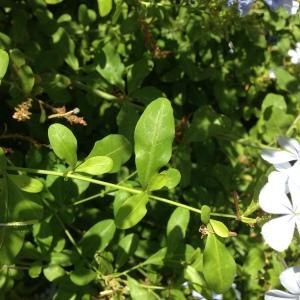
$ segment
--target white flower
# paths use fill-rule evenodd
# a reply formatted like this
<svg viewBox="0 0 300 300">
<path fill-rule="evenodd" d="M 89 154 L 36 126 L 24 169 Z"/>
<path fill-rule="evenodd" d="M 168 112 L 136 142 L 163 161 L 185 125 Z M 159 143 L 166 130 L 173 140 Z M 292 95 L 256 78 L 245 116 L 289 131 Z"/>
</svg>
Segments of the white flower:
<svg viewBox="0 0 300 300">
<path fill-rule="evenodd" d="M 286 186 L 282 184 L 283 176 L 277 176 L 279 172 L 274 172 L 269 178 L 268 183 L 263 187 L 259 195 L 259 203 L 261 208 L 268 213 L 280 215 L 280 216 L 269 221 L 262 226 L 262 234 L 264 239 L 269 246 L 279 252 L 286 250 L 291 242 L 294 234 L 295 225 L 300 233 L 300 187 L 295 184 L 293 180 L 288 180 L 287 183 L 291 199 L 291 202 L 286 192 Z"/>
<path fill-rule="evenodd" d="M 300 43 L 298 42 L 295 49 L 291 49 L 288 51 L 288 55 L 291 57 L 291 61 L 293 64 L 297 64 L 300 63 Z"/>
<path fill-rule="evenodd" d="M 290 138 L 280 137 L 278 140 L 279 145 L 283 148 L 285 149 L 283 150 L 264 150 L 261 155 L 263 159 L 274 165 L 275 169 L 279 171 L 282 171 L 288 169 L 293 166 L 294 163 L 300 159 L 300 145 L 297 140 Z"/>
<path fill-rule="evenodd" d="M 192 297 L 193 299 L 202 300 L 208 300 L 206 298 L 201 295 L 201 294 L 194 290 L 192 292 Z"/>
<path fill-rule="evenodd" d="M 291 13 L 292 15 L 296 14 L 299 8 L 299 2 L 297 1 L 293 1 L 292 8 L 291 9 Z"/>
<path fill-rule="evenodd" d="M 299 300 L 300 298 L 300 268 L 298 267 L 290 267 L 281 273 L 279 277 L 281 284 L 290 292 L 286 292 L 279 290 L 271 290 L 266 293 L 264 299 L 267 300 L 284 300 L 282 299 Z"/>
<path fill-rule="evenodd" d="M 276 75 L 273 69 L 270 69 L 268 73 L 269 77 L 269 79 L 274 80 L 276 79 Z"/>
</svg>

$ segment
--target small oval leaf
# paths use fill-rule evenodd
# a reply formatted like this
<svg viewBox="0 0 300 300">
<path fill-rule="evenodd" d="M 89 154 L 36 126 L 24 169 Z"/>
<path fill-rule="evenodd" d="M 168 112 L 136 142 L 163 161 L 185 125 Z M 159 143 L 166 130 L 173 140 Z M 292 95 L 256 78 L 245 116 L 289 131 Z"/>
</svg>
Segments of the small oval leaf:
<svg viewBox="0 0 300 300">
<path fill-rule="evenodd" d="M 58 123 L 55 123 L 50 126 L 48 130 L 48 135 L 51 146 L 55 154 L 61 159 L 65 161 L 74 169 L 77 162 L 77 142 L 76 138 L 70 129 L 65 126 Z"/>
<path fill-rule="evenodd" d="M 219 221 L 212 219 L 210 219 L 210 224 L 215 234 L 217 234 L 219 236 L 224 238 L 229 237 L 229 230 L 225 224 Z"/>
<path fill-rule="evenodd" d="M 208 224 L 210 220 L 210 216 L 211 210 L 209 206 L 205 205 L 204 204 L 201 208 L 201 222 L 206 225 L 207 224 Z"/>
<path fill-rule="evenodd" d="M 138 223 L 145 215 L 147 212 L 146 205 L 149 199 L 147 194 L 146 193 L 142 193 L 140 194 L 134 195 L 125 200 L 122 204 L 122 205 L 117 212 L 115 220 L 117 227 L 121 229 L 127 229 L 132 227 Z"/>
<path fill-rule="evenodd" d="M 86 173 L 92 175 L 100 175 L 106 173 L 107 173 L 111 170 L 113 166 L 113 162 L 111 158 L 106 156 L 97 156 L 89 158 L 77 167 L 76 166 L 75 172 L 79 172 Z"/>
<path fill-rule="evenodd" d="M 104 17 L 108 15 L 112 9 L 112 5 L 113 1 L 111 0 L 98 0 L 98 5 L 99 13 L 101 17 Z"/>
</svg>

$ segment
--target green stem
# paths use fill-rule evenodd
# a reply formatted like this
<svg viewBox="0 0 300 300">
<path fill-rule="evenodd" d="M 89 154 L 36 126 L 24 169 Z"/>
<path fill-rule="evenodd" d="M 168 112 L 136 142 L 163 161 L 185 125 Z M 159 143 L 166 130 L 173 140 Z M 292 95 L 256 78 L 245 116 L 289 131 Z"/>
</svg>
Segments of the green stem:
<svg viewBox="0 0 300 300">
<path fill-rule="evenodd" d="M 294 120 L 286 132 L 286 135 L 289 136 L 296 127 L 296 126 L 300 119 L 300 114 L 298 114 L 298 115 Z"/>
<path fill-rule="evenodd" d="M 27 173 L 57 176 L 67 178 L 75 179 L 85 181 L 92 183 L 110 188 L 121 190 L 128 192 L 132 194 L 139 194 L 144 192 L 143 190 L 131 188 L 124 186 L 103 181 L 99 180 L 72 173 L 66 173 L 62 172 L 45 170 L 28 168 L 16 167 L 7 167 L 7 171 L 19 171 Z M 196 213 L 201 214 L 201 210 L 169 199 L 152 195 L 148 195 L 150 199 L 165 203 L 192 211 Z M 217 213 L 211 213 L 212 216 L 216 216 L 220 217 L 236 219 L 236 215 Z"/>
<path fill-rule="evenodd" d="M 103 91 L 89 86 L 79 81 L 76 81 L 72 82 L 73 85 L 87 92 L 95 95 L 104 99 L 109 100 L 118 100 L 118 98 L 117 97 L 113 95 Z"/>
</svg>

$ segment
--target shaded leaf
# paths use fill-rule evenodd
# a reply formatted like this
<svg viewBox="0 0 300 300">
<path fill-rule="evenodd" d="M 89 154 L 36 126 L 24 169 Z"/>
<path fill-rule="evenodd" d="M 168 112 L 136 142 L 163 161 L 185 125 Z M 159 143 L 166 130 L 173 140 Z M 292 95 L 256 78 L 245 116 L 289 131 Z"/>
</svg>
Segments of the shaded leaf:
<svg viewBox="0 0 300 300">
<path fill-rule="evenodd" d="M 79 243 L 79 245 L 85 255 L 89 256 L 93 256 L 97 251 L 101 252 L 102 251 L 106 248 L 113 237 L 116 229 L 114 221 L 110 219 L 106 219 L 108 220 L 103 220 L 97 223 L 90 228 L 89 229 L 83 236 Z"/>
<path fill-rule="evenodd" d="M 135 225 L 145 216 L 147 212 L 146 205 L 147 204 L 149 199 L 147 194 L 145 193 L 139 193 L 141 194 L 134 195 L 126 199 L 118 210 L 115 219 L 116 224 L 118 228 L 123 229 L 127 229 L 134 226 Z"/>
<path fill-rule="evenodd" d="M 113 162 L 112 168 L 109 173 L 111 173 L 119 171 L 122 165 L 127 162 L 130 157 L 132 152 L 132 148 L 128 140 L 124 136 L 117 134 L 110 134 L 101 140 L 97 141 L 94 145 L 90 153 L 87 158 L 98 156 L 106 156 L 111 158 Z"/>
<path fill-rule="evenodd" d="M 23 191 L 30 193 L 38 193 L 42 191 L 43 189 L 43 183 L 37 179 L 30 177 L 26 175 L 15 175 L 12 174 L 8 175 L 9 179 L 19 188 Z"/>
</svg>

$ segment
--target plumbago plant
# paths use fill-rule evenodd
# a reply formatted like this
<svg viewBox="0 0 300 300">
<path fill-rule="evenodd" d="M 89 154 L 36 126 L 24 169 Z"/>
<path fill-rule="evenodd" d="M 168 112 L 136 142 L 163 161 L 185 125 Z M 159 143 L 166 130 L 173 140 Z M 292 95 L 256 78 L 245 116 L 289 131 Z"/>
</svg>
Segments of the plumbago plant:
<svg viewBox="0 0 300 300">
<path fill-rule="evenodd" d="M 91 1 L 52 0 L 0 1 L 0 93 L 1 97 L 0 124 L 0 299 L 237 299 L 299 299 L 299 152 L 299 61 L 300 23 L 297 1 L 228 1 L 222 0 L 176 1 L 97 0 Z"/>
</svg>

